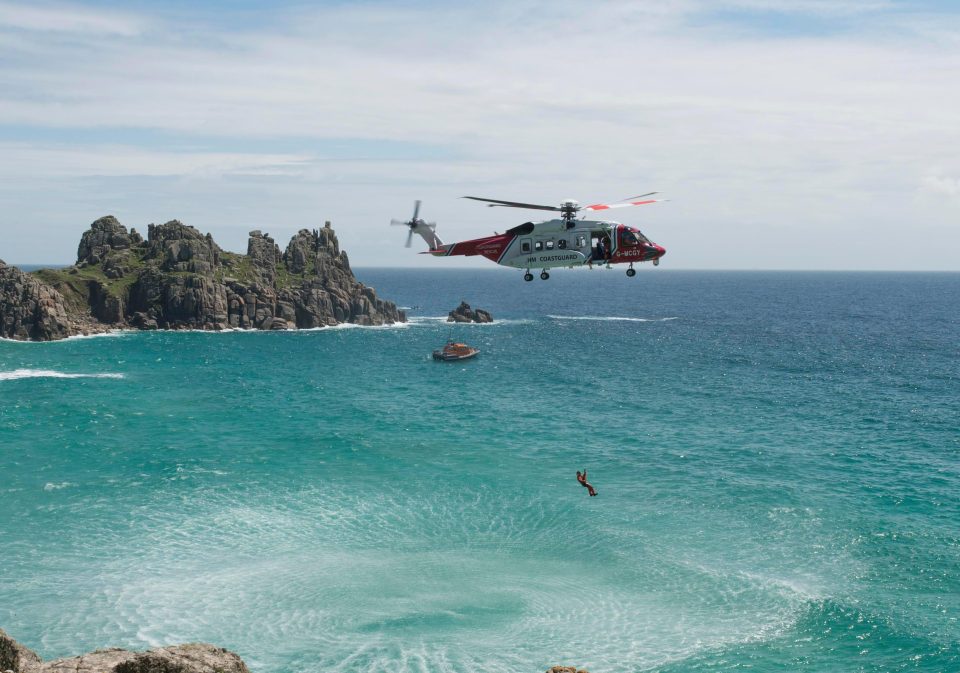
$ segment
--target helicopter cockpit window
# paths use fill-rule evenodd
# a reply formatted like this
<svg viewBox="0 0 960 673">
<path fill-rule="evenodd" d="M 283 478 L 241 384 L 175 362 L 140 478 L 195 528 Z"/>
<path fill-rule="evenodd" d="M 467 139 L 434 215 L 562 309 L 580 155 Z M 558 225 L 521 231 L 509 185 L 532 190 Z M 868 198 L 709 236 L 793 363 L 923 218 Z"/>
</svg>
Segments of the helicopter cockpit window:
<svg viewBox="0 0 960 673">
<path fill-rule="evenodd" d="M 557 242 L 557 247 L 562 250 L 567 248 L 567 243 L 566 239 L 559 239 Z"/>
<path fill-rule="evenodd" d="M 554 241 L 555 240 L 551 239 L 546 241 L 546 249 L 549 250 L 553 250 L 554 246 Z"/>
<path fill-rule="evenodd" d="M 622 242 L 624 245 L 633 246 L 637 245 L 639 242 L 636 236 L 633 232 L 628 231 L 624 231 L 622 235 Z"/>
<path fill-rule="evenodd" d="M 536 241 L 534 245 L 534 249 L 537 251 L 542 251 L 543 249 L 543 242 L 541 241 Z"/>
</svg>

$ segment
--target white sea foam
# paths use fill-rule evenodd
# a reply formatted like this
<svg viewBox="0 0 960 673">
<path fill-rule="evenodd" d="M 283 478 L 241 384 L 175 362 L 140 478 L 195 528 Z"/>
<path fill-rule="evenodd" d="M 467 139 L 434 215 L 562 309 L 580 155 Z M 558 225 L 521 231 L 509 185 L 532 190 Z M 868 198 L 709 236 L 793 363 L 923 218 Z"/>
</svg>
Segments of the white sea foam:
<svg viewBox="0 0 960 673">
<path fill-rule="evenodd" d="M 123 379 L 125 376 L 119 373 L 97 373 L 93 374 L 75 373 L 68 373 L 51 370 L 23 369 L 17 369 L 12 371 L 0 372 L 0 381 L 30 378 L 59 378 L 64 379 L 89 378 Z"/>
<path fill-rule="evenodd" d="M 439 323 L 452 326 L 466 326 L 489 327 L 507 325 L 529 324 L 535 321 L 528 319 L 496 319 L 492 322 L 487 323 L 459 322 L 448 322 L 447 316 L 418 316 L 409 318 L 408 319 L 409 324 L 413 325 L 430 326 Z"/>
<path fill-rule="evenodd" d="M 547 318 L 554 320 L 600 321 L 614 321 L 637 322 L 662 322 L 675 320 L 679 317 L 649 318 L 626 317 L 620 316 L 571 316 L 547 315 Z"/>
<path fill-rule="evenodd" d="M 47 482 L 43 488 L 44 491 L 50 491 L 59 490 L 73 486 L 73 483 L 64 481 L 66 482 L 57 483 Z"/>
<path fill-rule="evenodd" d="M 228 328 L 216 330 L 190 329 L 160 330 L 152 330 L 152 332 L 171 333 L 183 333 L 213 335 L 232 333 L 257 334 L 261 335 L 266 334 L 290 334 L 333 331 L 344 329 L 365 329 L 378 330 L 401 329 L 408 327 L 409 323 L 390 323 L 382 325 L 362 325 L 350 323 L 342 323 L 332 326 L 323 326 L 311 328 L 298 328 L 279 330 L 264 330 L 252 328 Z"/>
<path fill-rule="evenodd" d="M 322 332 L 353 329 L 382 330 L 405 329 L 409 327 L 410 323 L 401 323 L 390 323 L 382 325 L 362 325 L 351 323 L 341 323 L 336 325 L 312 328 L 307 328 L 288 331 L 295 332 Z"/>
<path fill-rule="evenodd" d="M 4 337 L 0 337 L 0 342 L 8 343 L 27 344 L 53 344 L 81 340 L 100 338 L 114 338 L 126 336 L 138 330 L 121 330 L 117 329 L 99 333 L 75 335 L 61 339 L 50 341 L 39 341 L 12 339 Z"/>
<path fill-rule="evenodd" d="M 138 330 L 122 329 L 117 329 L 99 333 L 84 335 L 76 335 L 65 338 L 65 341 L 101 338 L 113 338 L 124 337 L 137 331 Z"/>
</svg>

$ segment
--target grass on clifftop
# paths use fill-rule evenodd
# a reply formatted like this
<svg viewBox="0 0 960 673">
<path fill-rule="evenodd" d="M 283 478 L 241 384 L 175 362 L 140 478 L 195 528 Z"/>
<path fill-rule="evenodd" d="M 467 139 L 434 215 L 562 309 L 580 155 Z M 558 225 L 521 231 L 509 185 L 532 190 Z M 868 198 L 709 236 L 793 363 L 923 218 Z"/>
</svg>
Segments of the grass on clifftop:
<svg viewBox="0 0 960 673">
<path fill-rule="evenodd" d="M 90 283 L 94 281 L 100 284 L 108 294 L 127 302 L 130 288 L 137 280 L 142 269 L 149 264 L 157 264 L 144 259 L 146 249 L 135 247 L 126 251 L 110 253 L 114 260 L 122 257 L 122 265 L 129 270 L 119 278 L 109 278 L 105 275 L 102 263 L 80 267 L 73 266 L 59 269 L 42 269 L 32 272 L 34 276 L 61 292 L 71 310 L 84 312 L 90 309 Z M 227 277 L 246 285 L 262 282 L 251 259 L 243 254 L 221 251 L 220 264 L 214 269 L 213 278 L 218 282 L 224 282 Z M 316 272 L 314 259 L 310 259 L 306 271 L 302 274 L 291 274 L 282 262 L 275 266 L 275 289 L 296 288 L 306 279 L 313 277 Z M 200 275 L 182 271 L 169 272 L 165 275 L 181 277 Z"/>
<path fill-rule="evenodd" d="M 111 295 L 126 301 L 129 293 L 130 286 L 137 280 L 140 270 L 145 264 L 141 252 L 136 249 L 131 249 L 128 254 L 124 255 L 123 264 L 130 270 L 119 278 L 111 279 L 105 275 L 101 263 L 79 267 L 70 267 L 58 269 L 42 269 L 32 272 L 32 274 L 61 293 L 71 309 L 81 311 L 88 311 L 90 303 L 90 281 L 96 281 Z"/>
<path fill-rule="evenodd" d="M 243 284 L 248 285 L 261 282 L 254 265 L 249 257 L 242 254 L 223 251 L 220 255 L 220 266 L 215 270 L 214 277 L 218 282 L 222 282 L 227 278 L 231 278 Z M 304 279 L 314 276 L 313 260 L 309 260 L 309 267 L 304 274 L 294 274 L 288 271 L 282 262 L 275 264 L 275 286 L 278 290 L 287 288 L 298 287 Z"/>
</svg>

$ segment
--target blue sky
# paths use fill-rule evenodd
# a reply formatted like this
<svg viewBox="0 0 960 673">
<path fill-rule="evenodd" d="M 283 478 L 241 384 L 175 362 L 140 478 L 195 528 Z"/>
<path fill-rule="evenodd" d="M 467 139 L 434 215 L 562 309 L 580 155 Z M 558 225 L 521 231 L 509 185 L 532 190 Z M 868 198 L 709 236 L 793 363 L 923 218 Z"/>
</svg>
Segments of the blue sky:
<svg viewBox="0 0 960 673">
<path fill-rule="evenodd" d="M 457 198 L 465 194 L 552 204 L 568 197 L 595 203 L 658 189 L 672 201 L 616 213 L 669 250 L 663 264 L 675 268 L 813 269 L 959 269 L 960 248 L 960 6 L 952 1 L 684 0 L 593 2 L 489 2 L 482 6 L 427 2 L 56 2 L 0 1 L 0 258 L 12 263 L 71 263 L 80 234 L 92 220 L 109 213 L 142 232 L 148 223 L 177 219 L 211 233 L 226 249 L 244 251 L 247 231 L 262 228 L 279 239 L 331 219 L 354 265 L 427 266 L 489 262 L 432 259 L 403 248 L 403 233 L 386 225 L 392 217 L 405 217 L 418 197 L 445 241 L 473 238 L 524 221 L 528 213 L 486 208 Z"/>
</svg>

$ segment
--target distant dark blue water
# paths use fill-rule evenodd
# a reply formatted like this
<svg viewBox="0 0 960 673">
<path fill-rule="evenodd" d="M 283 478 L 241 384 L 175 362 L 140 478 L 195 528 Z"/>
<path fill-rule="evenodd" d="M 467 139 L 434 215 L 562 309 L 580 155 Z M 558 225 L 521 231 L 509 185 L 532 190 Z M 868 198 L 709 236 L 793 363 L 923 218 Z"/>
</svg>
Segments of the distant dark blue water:
<svg viewBox="0 0 960 673">
<path fill-rule="evenodd" d="M 359 270 L 358 278 L 410 310 L 410 325 L 284 333 L 127 333 L 48 344 L 0 343 L 0 626 L 48 659 L 110 645 L 140 647 L 201 639 L 236 650 L 256 673 L 324 671 L 540 671 L 558 662 L 603 671 L 958 671 L 960 659 L 960 274 L 682 272 L 647 268 L 630 280 L 620 270 L 558 271 L 547 281 L 524 282 L 510 271 Z M 428 354 L 450 336 L 477 345 L 482 355 L 463 364 L 434 363 Z M 494 314 L 494 325 L 447 325 L 442 318 L 463 299 Z M 583 467 L 600 493 L 591 499 L 574 478 Z"/>
</svg>

